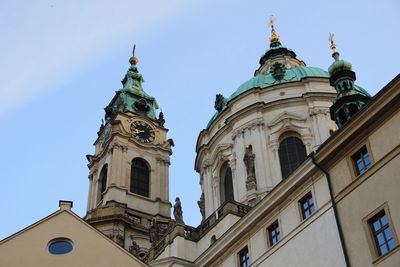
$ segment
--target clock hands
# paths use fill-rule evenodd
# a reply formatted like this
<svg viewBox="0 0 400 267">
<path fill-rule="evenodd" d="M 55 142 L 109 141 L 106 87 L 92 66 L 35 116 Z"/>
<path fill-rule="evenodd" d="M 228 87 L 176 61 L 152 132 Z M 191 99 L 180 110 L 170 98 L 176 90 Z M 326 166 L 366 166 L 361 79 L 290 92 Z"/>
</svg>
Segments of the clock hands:
<svg viewBox="0 0 400 267">
<path fill-rule="evenodd" d="M 145 132 L 144 130 L 134 129 L 131 130 L 133 131 L 137 134 Z"/>
</svg>

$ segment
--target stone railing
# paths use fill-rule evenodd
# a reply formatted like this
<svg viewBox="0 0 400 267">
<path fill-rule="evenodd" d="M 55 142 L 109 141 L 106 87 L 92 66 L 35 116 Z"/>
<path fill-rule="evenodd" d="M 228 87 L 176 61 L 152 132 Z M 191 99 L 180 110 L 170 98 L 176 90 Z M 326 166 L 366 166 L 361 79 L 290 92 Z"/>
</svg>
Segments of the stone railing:
<svg viewBox="0 0 400 267">
<path fill-rule="evenodd" d="M 166 234 L 161 237 L 157 242 L 153 243 L 145 259 L 146 262 L 152 261 L 158 257 L 165 249 L 168 245 L 172 243 L 176 236 L 180 236 L 188 240 L 195 242 L 199 241 L 206 234 L 228 214 L 232 214 L 241 217 L 245 215 L 250 211 L 251 207 L 234 201 L 227 201 L 222 204 L 223 205 L 207 218 L 196 228 L 186 225 L 175 223 L 171 224 L 170 228 L 167 230 Z"/>
</svg>

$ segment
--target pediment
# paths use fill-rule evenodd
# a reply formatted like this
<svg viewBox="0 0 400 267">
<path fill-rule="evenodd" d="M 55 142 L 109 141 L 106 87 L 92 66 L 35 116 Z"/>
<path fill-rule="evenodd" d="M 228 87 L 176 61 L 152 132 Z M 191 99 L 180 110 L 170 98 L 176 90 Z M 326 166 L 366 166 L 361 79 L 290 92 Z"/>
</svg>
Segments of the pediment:
<svg viewBox="0 0 400 267">
<path fill-rule="evenodd" d="M 273 128 L 283 122 L 293 121 L 294 122 L 304 123 L 304 122 L 308 119 L 304 117 L 292 112 L 288 112 L 286 111 L 277 116 L 269 123 L 268 122 L 268 127 Z"/>
</svg>

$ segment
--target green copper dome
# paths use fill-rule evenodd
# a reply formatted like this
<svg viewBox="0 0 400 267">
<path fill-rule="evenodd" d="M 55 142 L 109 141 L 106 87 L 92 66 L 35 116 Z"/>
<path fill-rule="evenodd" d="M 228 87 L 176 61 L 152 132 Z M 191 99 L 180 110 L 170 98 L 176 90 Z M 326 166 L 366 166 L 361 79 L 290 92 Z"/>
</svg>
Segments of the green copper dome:
<svg viewBox="0 0 400 267">
<path fill-rule="evenodd" d="M 289 69 L 285 69 L 283 75 L 281 79 L 276 79 L 272 73 L 268 73 L 256 76 L 239 86 L 237 90 L 228 98 L 224 100 L 222 109 L 213 116 L 207 125 L 207 129 L 218 116 L 227 106 L 230 101 L 250 90 L 254 88 L 266 89 L 276 85 L 300 81 L 305 78 L 315 77 L 318 78 L 324 78 L 329 79 L 329 73 L 320 68 L 314 67 L 298 66 Z"/>
<path fill-rule="evenodd" d="M 329 74 L 331 75 L 337 71 L 338 70 L 352 70 L 352 64 L 350 62 L 343 60 L 337 60 L 333 62 L 328 69 Z"/>
<path fill-rule="evenodd" d="M 306 78 L 324 78 L 329 79 L 329 73 L 322 69 L 317 67 L 298 66 L 288 69 L 286 69 L 282 78 L 280 79 L 275 79 L 272 73 L 269 73 L 255 76 L 246 82 L 239 86 L 237 90 L 228 98 L 224 98 L 223 105 L 220 111 L 215 113 L 208 123 L 207 129 L 219 115 L 221 113 L 225 110 L 229 102 L 239 96 L 252 89 L 257 88 L 264 90 L 276 85 L 289 83 L 294 82 L 298 82 Z M 368 92 L 360 86 L 355 85 L 355 89 L 359 92 L 369 96 Z"/>
<path fill-rule="evenodd" d="M 301 81 L 302 79 L 310 77 L 316 77 L 329 78 L 329 74 L 325 71 L 319 68 L 315 67 L 297 66 L 297 67 L 286 69 L 282 79 L 275 79 L 271 73 L 256 76 L 244 83 L 230 96 L 229 100 L 230 100 L 236 97 L 253 88 L 258 88 L 262 89 L 270 87 L 276 85 L 291 82 Z"/>
</svg>

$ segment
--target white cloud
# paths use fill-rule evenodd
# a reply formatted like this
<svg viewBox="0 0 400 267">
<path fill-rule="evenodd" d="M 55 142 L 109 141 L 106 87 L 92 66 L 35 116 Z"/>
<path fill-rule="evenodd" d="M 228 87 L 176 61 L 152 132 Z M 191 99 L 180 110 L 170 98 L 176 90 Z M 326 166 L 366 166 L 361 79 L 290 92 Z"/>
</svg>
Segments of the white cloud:
<svg viewBox="0 0 400 267">
<path fill-rule="evenodd" d="M 103 54 L 109 49 L 133 34 L 136 36 L 158 22 L 164 22 L 180 13 L 185 11 L 189 6 L 184 0 L 151 1 L 66 1 L 46 0 L 48 1 L 14 1 L 0 4 L 0 27 L 1 31 L 0 54 L 1 59 L 0 72 L 0 115 L 24 103 L 64 81 L 93 64 Z"/>
</svg>

